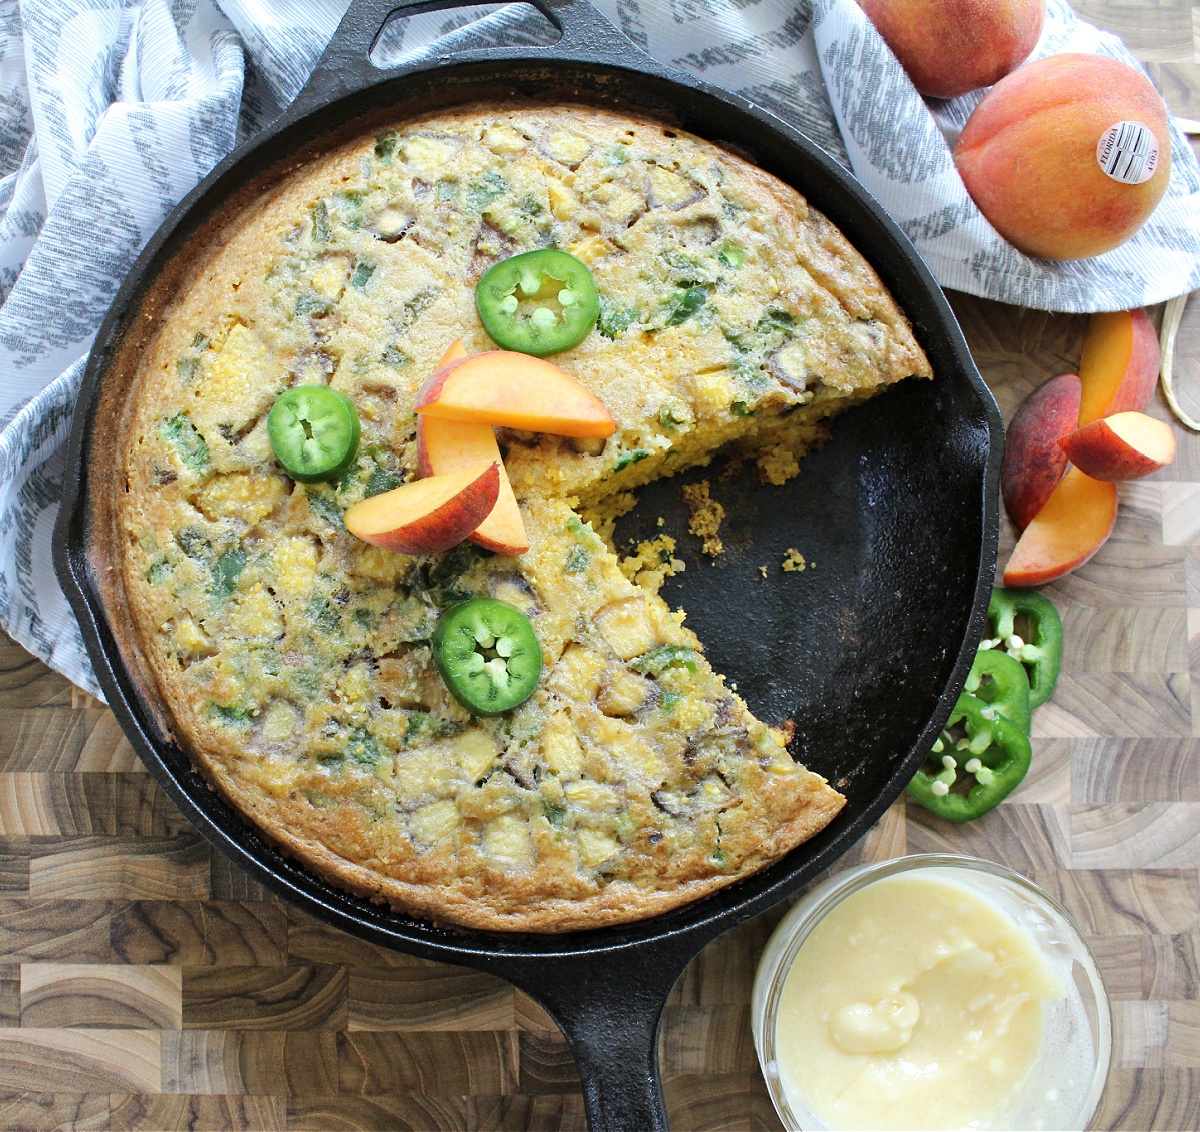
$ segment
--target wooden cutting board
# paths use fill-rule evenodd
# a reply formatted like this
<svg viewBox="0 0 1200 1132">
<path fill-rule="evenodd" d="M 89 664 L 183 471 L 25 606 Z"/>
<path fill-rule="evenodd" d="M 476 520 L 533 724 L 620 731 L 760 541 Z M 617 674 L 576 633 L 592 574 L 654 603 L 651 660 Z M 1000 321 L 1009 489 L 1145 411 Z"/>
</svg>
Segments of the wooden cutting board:
<svg viewBox="0 0 1200 1132">
<path fill-rule="evenodd" d="M 398 955 L 327 928 L 251 883 L 193 833 L 143 769 L 106 709 L 0 636 L 0 1128 L 77 1129 L 583 1128 L 583 1111 L 574 1064 L 557 1029 L 532 1002 L 496 978 Z M 1180 431 L 1177 462 L 1149 480 L 1123 486 L 1116 534 L 1085 568 L 1046 589 L 1064 615 L 1066 652 L 1058 693 L 1034 718 L 1034 767 L 1020 790 L 987 819 L 953 828 L 899 802 L 838 867 L 915 852 L 948 851 L 992 857 L 1030 876 L 1065 903 L 1093 943 L 1114 1001 L 1114 1067 L 1094 1127 L 1106 1129 L 1200 1129 L 1200 437 Z M 755 963 L 782 909 L 725 936 L 695 960 L 674 991 L 664 1022 L 661 1056 L 673 1129 L 779 1128 L 754 1058 L 748 1007 Z M 1006 416 L 1043 379 L 1076 368 L 1085 321 L 951 296 L 975 355 Z M 1145 60 L 1176 113 L 1200 117 L 1200 70 L 1192 53 L 1193 11 L 1183 0 L 1087 0 L 1081 14 L 1121 33 Z M 1181 334 L 1178 369 L 1193 415 L 1200 415 L 1200 303 L 1197 299 Z M 1013 543 L 1004 530 L 1001 563 Z M 1150 411 L 1168 420 L 1161 398 Z"/>
</svg>

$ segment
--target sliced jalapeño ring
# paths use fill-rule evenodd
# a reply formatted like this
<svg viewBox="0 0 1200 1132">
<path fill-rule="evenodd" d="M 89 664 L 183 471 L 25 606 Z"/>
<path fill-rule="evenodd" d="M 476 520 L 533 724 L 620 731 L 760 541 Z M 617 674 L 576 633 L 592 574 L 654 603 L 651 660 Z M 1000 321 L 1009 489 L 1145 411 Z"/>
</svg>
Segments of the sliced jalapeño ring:
<svg viewBox="0 0 1200 1132">
<path fill-rule="evenodd" d="M 476 290 L 476 307 L 486 333 L 503 349 L 543 357 L 565 351 L 579 344 L 591 331 L 599 315 L 599 299 L 591 272 L 583 262 L 566 252 L 547 248 L 518 254 L 495 264 L 481 277 Z"/>
<path fill-rule="evenodd" d="M 506 602 L 490 598 L 476 597 L 449 607 L 438 620 L 431 641 L 435 663 L 449 691 L 462 706 L 476 716 L 496 716 L 517 707 L 531 696 L 537 685 L 542 665 L 541 645 L 529 620 L 518 608 Z"/>
<path fill-rule="evenodd" d="M 276 400 L 269 413 L 267 423 L 268 435 L 277 460 L 290 477 L 306 483 L 340 478 L 353 465 L 357 455 L 360 435 L 359 417 L 353 402 L 344 394 L 327 386 L 296 386 L 283 392 Z"/>
</svg>

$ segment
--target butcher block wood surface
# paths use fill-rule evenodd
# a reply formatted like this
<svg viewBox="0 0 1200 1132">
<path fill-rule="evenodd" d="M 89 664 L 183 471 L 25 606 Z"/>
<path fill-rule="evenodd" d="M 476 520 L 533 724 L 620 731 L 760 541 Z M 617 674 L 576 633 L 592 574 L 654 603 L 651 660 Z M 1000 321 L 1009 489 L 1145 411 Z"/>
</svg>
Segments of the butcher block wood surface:
<svg viewBox="0 0 1200 1132">
<path fill-rule="evenodd" d="M 251 882 L 193 832 L 140 764 L 108 709 L 0 638 L 0 1129 L 582 1129 L 584 1120 L 576 1070 L 560 1033 L 531 1001 L 494 977 L 398 955 L 328 928 Z M 1200 437 L 1177 428 L 1179 451 L 1175 465 L 1121 490 L 1121 511 L 1113 538 L 1085 568 L 1046 588 L 1065 619 L 1065 663 L 1055 699 L 1034 716 L 1034 767 L 1024 784 L 993 815 L 964 827 L 942 824 L 901 800 L 839 866 L 930 850 L 974 854 L 1007 863 L 1062 900 L 1092 942 L 1111 994 L 1115 1028 L 1112 1072 L 1094 1127 L 1102 1129 L 1200 1129 Z M 755 963 L 782 908 L 714 942 L 688 969 L 672 995 L 663 1026 L 661 1060 L 673 1129 L 779 1128 L 756 1065 L 748 1003 Z M 951 296 L 975 355 L 1007 418 L 1037 383 L 1077 366 L 1085 321 Z M 1200 118 L 1200 72 L 1194 55 L 1200 12 L 1182 0 L 1086 0 L 1082 14 L 1123 34 L 1145 61 L 1176 112 Z M 1185 401 L 1200 415 L 1200 296 L 1186 314 L 1178 363 Z M 1169 419 L 1159 394 L 1151 412 Z M 1002 563 L 1014 537 L 1003 530 Z"/>
</svg>

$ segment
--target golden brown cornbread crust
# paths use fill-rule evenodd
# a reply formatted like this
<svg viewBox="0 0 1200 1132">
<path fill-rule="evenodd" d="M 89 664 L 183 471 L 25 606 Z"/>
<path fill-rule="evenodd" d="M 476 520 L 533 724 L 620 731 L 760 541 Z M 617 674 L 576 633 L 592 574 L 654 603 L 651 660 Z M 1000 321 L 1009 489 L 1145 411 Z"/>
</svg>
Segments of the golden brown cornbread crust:
<svg viewBox="0 0 1200 1132">
<path fill-rule="evenodd" d="M 930 371 L 904 319 L 866 262 L 792 190 L 725 151 L 660 124 L 577 107 L 517 107 L 447 113 L 354 142 L 301 170 L 230 228 L 164 319 L 135 382 L 123 453 L 129 491 L 122 506 L 124 582 L 137 636 L 180 740 L 215 787 L 273 841 L 337 884 L 427 919 L 485 930 L 565 931 L 635 920 L 680 905 L 760 869 L 826 826 L 844 802 L 821 778 L 793 765 L 778 739 L 709 668 L 681 617 L 625 579 L 608 547 L 570 509 L 575 498 L 599 510 L 608 495 L 707 460 L 722 442 L 803 446 L 824 435 L 824 417 L 898 379 Z M 551 241 L 589 261 L 605 303 L 599 331 L 555 361 L 606 401 L 619 430 L 604 446 L 504 431 L 505 457 L 532 541 L 520 560 L 487 557 L 467 547 L 424 561 L 364 546 L 339 527 L 342 509 L 415 474 L 413 398 L 447 344 L 460 335 L 471 353 L 491 348 L 473 311 L 474 282 L 492 261 Z M 526 609 L 544 646 L 544 680 L 528 703 L 501 720 L 473 720 L 448 696 L 431 666 L 427 636 L 439 610 L 468 593 L 497 595 Z M 292 484 L 272 460 L 264 414 L 283 387 L 327 382 L 353 396 L 363 421 L 359 468 L 338 486 Z"/>
<path fill-rule="evenodd" d="M 329 850 L 320 840 L 296 837 L 290 830 L 292 821 L 311 822 L 311 814 L 303 807 L 273 805 L 263 814 L 251 804 L 247 814 L 285 852 L 304 862 L 309 869 L 338 885 L 421 918 L 441 923 L 498 931 L 560 932 L 590 929 L 642 919 L 708 895 L 736 879 L 721 874 L 678 879 L 669 889 L 645 889 L 621 880 L 581 899 L 545 897 L 544 879 L 533 872 L 515 880 L 511 875 L 494 876 L 485 871 L 451 885 L 423 884 L 418 877 L 399 878 L 351 861 Z M 740 875 L 752 875 L 825 828 L 842 807 L 845 800 L 816 775 L 803 770 L 798 778 L 789 780 L 794 798 L 772 798 L 764 808 L 792 815 L 768 833 L 767 840 L 749 853 Z M 217 790 L 236 805 L 246 805 L 245 794 L 222 773 L 220 764 L 207 759 L 204 766 Z M 504 895 L 496 893 L 499 881 Z"/>
</svg>

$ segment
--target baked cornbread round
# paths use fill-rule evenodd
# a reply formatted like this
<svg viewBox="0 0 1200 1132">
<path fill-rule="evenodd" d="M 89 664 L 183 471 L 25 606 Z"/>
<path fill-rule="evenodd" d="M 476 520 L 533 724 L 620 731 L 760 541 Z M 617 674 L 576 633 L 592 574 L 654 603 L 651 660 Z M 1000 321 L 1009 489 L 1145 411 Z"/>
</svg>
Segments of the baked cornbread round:
<svg viewBox="0 0 1200 1132">
<path fill-rule="evenodd" d="M 729 440 L 757 448 L 767 469 L 791 466 L 831 414 L 905 376 L 930 374 L 906 321 L 865 260 L 797 192 L 723 149 L 659 123 L 575 106 L 526 106 L 444 113 L 353 141 L 302 168 L 228 226 L 164 316 L 134 382 L 122 454 L 129 489 L 121 503 L 123 581 L 140 651 L 155 679 L 176 738 L 215 787 L 270 839 L 336 884 L 436 922 L 489 930 L 567 931 L 638 919 L 687 902 L 762 868 L 826 825 L 842 805 L 840 794 L 790 759 L 779 734 L 756 719 L 704 660 L 701 645 L 654 592 L 630 581 L 603 535 L 630 487 L 705 461 Z M 416 476 L 414 398 L 447 346 L 458 337 L 472 354 L 492 348 L 474 312 L 475 282 L 495 261 L 520 252 L 553 245 L 589 263 L 602 301 L 597 330 L 554 361 L 604 401 L 618 426 L 607 442 L 499 430 L 502 449 L 531 543 L 528 553 L 509 559 L 466 544 L 439 556 L 409 557 L 364 544 L 343 529 L 345 508 Z M 498 596 L 527 612 L 543 648 L 543 672 L 534 696 L 503 717 L 473 718 L 449 695 L 433 664 L 429 641 L 439 613 L 465 595 Z M 272 457 L 265 416 L 282 389 L 327 383 L 355 400 L 363 425 L 357 465 L 336 483 L 293 483 Z"/>
</svg>

